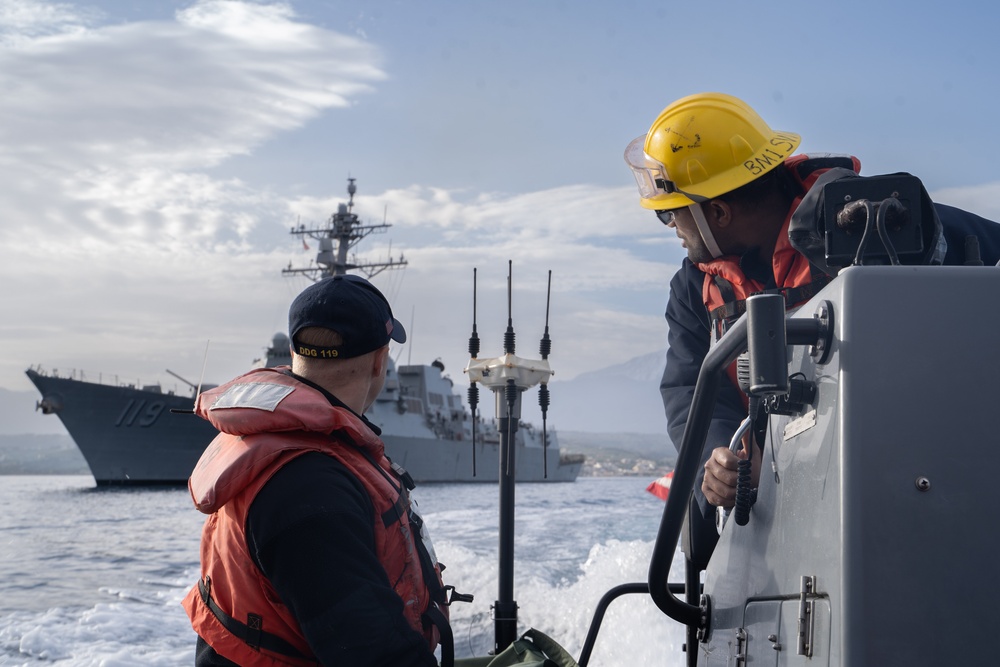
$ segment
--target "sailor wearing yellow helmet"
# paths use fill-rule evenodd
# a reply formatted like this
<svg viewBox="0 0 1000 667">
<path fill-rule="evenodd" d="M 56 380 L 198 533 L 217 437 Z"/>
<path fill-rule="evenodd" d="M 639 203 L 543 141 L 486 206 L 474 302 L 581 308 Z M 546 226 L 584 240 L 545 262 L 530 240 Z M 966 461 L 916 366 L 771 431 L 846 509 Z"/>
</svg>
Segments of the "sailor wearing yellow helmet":
<svg viewBox="0 0 1000 667">
<path fill-rule="evenodd" d="M 817 208 L 819 188 L 809 194 L 819 179 L 859 177 L 860 161 L 848 155 L 794 155 L 801 141 L 799 134 L 773 130 L 746 102 L 722 93 L 701 93 L 678 99 L 663 110 L 645 133 L 629 144 L 624 156 L 637 182 L 641 206 L 654 211 L 659 220 L 676 232 L 688 254 L 671 282 L 666 317 L 669 328 L 667 360 L 661 388 L 670 437 L 676 445 L 681 441 L 699 368 L 714 339 L 745 310 L 746 297 L 769 290 L 783 293 L 790 308 L 805 302 L 830 280 L 830 268 L 810 262 L 789 240 L 789 223 Z M 723 384 L 706 441 L 704 472 L 695 494 L 707 525 L 714 523 L 714 506 L 734 506 L 738 458 L 747 458 L 747 453 L 732 454 L 726 445 L 747 413 L 746 397 L 738 388 L 731 368 L 732 382 Z M 977 235 L 984 264 L 1000 261 L 1000 225 L 962 210 L 934 203 L 935 219 L 921 264 L 963 264 L 965 237 Z M 759 476 L 760 448 L 754 447 L 754 486 Z"/>
<path fill-rule="evenodd" d="M 773 171 L 790 157 L 801 141 L 798 134 L 773 131 L 747 104 L 732 96 L 715 93 L 688 96 L 670 105 L 660 114 L 647 133 L 637 138 L 628 146 L 625 156 L 639 187 L 641 207 L 654 210 L 665 225 L 676 227 L 692 261 L 699 264 L 741 250 L 727 245 L 725 252 L 720 245 L 732 231 L 729 214 L 740 188 Z M 776 237 L 784 216 L 765 216 L 772 235 Z M 785 195 L 778 187 L 765 194 Z M 775 200 L 774 205 L 782 204 L 782 213 L 787 213 L 787 204 Z M 761 234 L 760 225 L 754 225 L 755 236 Z M 774 185 L 783 179 L 773 178 Z M 855 162 L 844 166 L 860 166 Z"/>
</svg>

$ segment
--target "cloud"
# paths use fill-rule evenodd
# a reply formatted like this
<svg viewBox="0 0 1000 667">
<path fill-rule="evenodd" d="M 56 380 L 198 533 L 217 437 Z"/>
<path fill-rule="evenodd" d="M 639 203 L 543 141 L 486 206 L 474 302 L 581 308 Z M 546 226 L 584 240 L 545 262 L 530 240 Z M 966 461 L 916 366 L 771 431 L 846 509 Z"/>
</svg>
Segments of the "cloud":
<svg viewBox="0 0 1000 667">
<path fill-rule="evenodd" d="M 58 3 L 40 2 L 36 0 L 0 0 L 0 44 L 15 44 L 25 42 L 35 37 L 76 32 L 81 30 L 98 18 L 97 12 L 81 10 L 68 3 Z"/>
<path fill-rule="evenodd" d="M 284 330 L 288 302 L 308 283 L 305 278 L 285 279 L 279 273 L 282 266 L 305 266 L 315 257 L 316 246 L 307 251 L 283 229 L 280 247 L 220 242 L 147 244 L 142 238 L 107 239 L 99 235 L 85 235 L 54 241 L 36 230 L 10 239 L 11 260 L 0 272 L 8 289 L 2 306 L 17 317 L 0 325 L 0 337 L 20 352 L 1 369 L 0 381 L 20 373 L 30 363 L 42 363 L 50 368 L 83 368 L 90 378 L 103 371 L 158 378 L 166 367 L 188 376 L 199 371 L 206 341 L 211 339 L 210 372 L 217 379 L 243 372 L 276 332 Z M 626 248 L 628 237 L 562 236 L 559 231 L 572 227 L 575 214 L 571 190 L 531 193 L 529 199 L 550 203 L 526 218 L 512 214 L 524 210 L 522 197 L 492 198 L 483 205 L 491 215 L 507 221 L 506 236 L 481 243 L 474 231 L 460 244 L 442 245 L 421 230 L 446 224 L 434 216 L 433 200 L 442 193 L 426 189 L 427 198 L 413 197 L 411 207 L 428 213 L 419 226 L 413 221 L 397 224 L 383 236 L 369 238 L 358 248 L 360 260 L 377 260 L 402 250 L 409 264 L 403 271 L 380 274 L 374 280 L 392 301 L 397 317 L 412 328 L 409 348 L 394 351 L 419 364 L 441 357 L 457 380 L 467 360 L 467 339 L 472 327 L 473 269 L 478 269 L 478 324 L 484 342 L 482 356 L 499 356 L 507 320 L 507 261 L 513 261 L 512 312 L 522 357 L 537 357 L 548 304 L 554 366 L 560 379 L 626 360 L 664 346 L 665 332 L 662 315 L 667 283 L 676 266 L 663 257 L 644 258 Z M 621 199 L 621 189 L 593 189 L 595 198 Z M 516 239 L 535 234 L 541 242 L 522 247 Z M 472 203 L 465 210 L 470 217 L 489 217 Z M 290 202 L 287 208 L 310 208 L 312 203 Z M 551 303 L 547 304 L 549 270 L 552 274 Z"/>
<path fill-rule="evenodd" d="M 364 246 L 370 259 L 383 259 L 389 255 L 389 243 L 409 261 L 404 276 L 382 275 L 377 279 L 396 307 L 396 315 L 405 323 L 415 318 L 412 347 L 406 354 L 422 364 L 440 355 L 451 370 L 462 369 L 473 316 L 473 273 L 476 269 L 478 329 L 483 340 L 482 356 L 494 356 L 502 353 L 502 335 L 507 323 L 507 274 L 512 261 L 513 286 L 512 312 L 521 355 L 538 358 L 538 342 L 545 325 L 548 272 L 552 271 L 550 325 L 558 376 L 568 378 L 584 371 L 604 367 L 665 346 L 666 327 L 662 317 L 669 280 L 684 253 L 673 236 L 634 203 L 634 188 L 577 186 L 513 195 L 493 194 L 469 197 L 467 193 L 417 187 L 357 198 L 358 213 L 364 219 L 381 222 L 384 215 L 394 225 L 385 237 L 372 237 Z M 392 201 L 386 215 L 384 201 Z"/>
<path fill-rule="evenodd" d="M 232 329 L 253 319 L 253 295 L 277 291 L 272 300 L 284 299 L 286 292 L 269 284 L 279 260 L 269 255 L 268 234 L 277 231 L 260 220 L 289 220 L 288 200 L 235 179 L 214 177 L 212 168 L 332 109 L 344 107 L 384 78 L 378 50 L 365 42 L 298 21 L 288 5 L 211 0 L 193 3 L 170 20 L 101 25 L 101 17 L 65 4 L 0 0 L 0 237 L 6 254 L 0 273 L 4 285 L 2 334 L 20 351 L 3 369 L 6 373 L 46 359 L 64 366 L 74 358 L 121 357 L 116 365 L 148 370 L 150 362 L 160 366 L 205 336 L 238 337 Z M 219 313 L 229 316 L 225 327 L 211 324 Z"/>
<path fill-rule="evenodd" d="M 0 46 L 0 141 L 5 147 L 0 176 L 9 185 L 0 191 L 0 200 L 8 214 L 55 231 L 78 227 L 81 217 L 91 232 L 154 238 L 163 228 L 191 243 L 211 236 L 220 224 L 242 238 L 256 225 L 259 197 L 236 181 L 215 182 L 209 170 L 236 155 L 246 155 L 281 132 L 300 127 L 329 109 L 347 106 L 385 76 L 379 66 L 379 51 L 361 40 L 298 22 L 289 5 L 205 0 L 177 13 L 176 20 L 91 26 L 69 6 L 22 2 L 0 5 L 6 39 Z M 45 200 L 42 211 L 31 203 Z M 234 203 L 242 210 L 232 217 Z"/>
<path fill-rule="evenodd" d="M 286 233 L 293 222 L 322 224 L 344 197 L 299 197 L 216 175 L 214 167 L 258 150 L 262 143 L 352 103 L 384 78 L 379 50 L 360 40 L 300 22 L 289 5 L 209 0 L 194 3 L 170 20 L 105 25 L 69 5 L 0 1 L 0 143 L 0 242 L 3 246 L 0 340 L 15 353 L 0 361 L 0 386 L 24 388 L 23 370 L 30 364 L 98 373 L 127 373 L 132 381 L 161 379 L 166 368 L 190 377 L 199 375 L 207 340 L 211 340 L 207 374 L 218 381 L 243 371 L 285 323 L 288 302 L 307 283 L 280 277 L 282 266 L 306 264 L 316 255 Z M 523 356 L 535 356 L 545 322 L 548 271 L 552 271 L 550 315 L 554 364 L 561 379 L 663 347 L 662 303 L 679 248 L 635 203 L 633 189 L 577 185 L 520 194 L 466 192 L 418 184 L 381 193 L 362 192 L 355 200 L 362 220 L 392 223 L 391 232 L 368 239 L 355 250 L 368 258 L 406 255 L 408 268 L 376 277 L 404 322 L 413 321 L 412 345 L 395 352 L 422 364 L 441 356 L 457 379 L 465 363 L 472 315 L 472 271 L 477 268 L 483 355 L 499 354 L 507 316 L 506 277 L 510 260 L 514 268 L 513 314 Z"/>
</svg>

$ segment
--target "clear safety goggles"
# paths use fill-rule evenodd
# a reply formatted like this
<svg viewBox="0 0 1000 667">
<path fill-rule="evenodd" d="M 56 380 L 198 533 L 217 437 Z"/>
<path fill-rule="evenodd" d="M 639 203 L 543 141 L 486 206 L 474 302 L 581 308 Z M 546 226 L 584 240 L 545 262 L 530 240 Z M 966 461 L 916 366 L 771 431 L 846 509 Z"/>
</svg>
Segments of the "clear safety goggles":
<svg viewBox="0 0 1000 667">
<path fill-rule="evenodd" d="M 630 168 L 636 181 L 642 199 L 651 199 L 659 195 L 675 193 L 677 189 L 672 181 L 668 177 L 665 166 L 645 153 L 644 146 L 647 135 L 640 135 L 627 146 L 624 156 L 626 162 Z"/>
<path fill-rule="evenodd" d="M 639 190 L 642 199 L 652 199 L 660 195 L 679 194 L 694 202 L 700 203 L 709 201 L 708 197 L 689 192 L 677 187 L 675 183 L 669 178 L 665 165 L 646 154 L 644 150 L 646 135 L 641 135 L 631 142 L 626 149 L 624 159 L 631 169 Z"/>
</svg>

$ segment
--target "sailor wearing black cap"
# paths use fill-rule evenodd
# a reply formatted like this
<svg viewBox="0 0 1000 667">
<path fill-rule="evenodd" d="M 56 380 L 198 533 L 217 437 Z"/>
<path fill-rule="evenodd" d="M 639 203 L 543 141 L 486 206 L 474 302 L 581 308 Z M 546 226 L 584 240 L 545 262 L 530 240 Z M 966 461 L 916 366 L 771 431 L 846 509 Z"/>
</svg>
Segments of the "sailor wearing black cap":
<svg viewBox="0 0 1000 667">
<path fill-rule="evenodd" d="M 405 473 L 385 457 L 379 429 L 362 416 L 384 386 L 390 342 L 405 343 L 406 335 L 383 294 L 364 278 L 344 275 L 328 278 L 310 286 L 293 301 L 288 314 L 293 366 L 257 370 L 201 395 L 195 409 L 221 432 L 202 456 L 188 483 L 197 508 L 208 515 L 202 538 L 202 578 L 183 601 L 198 637 L 196 665 L 271 664 L 436 665 L 435 646 L 450 643 L 439 565 L 421 539 L 422 522 L 410 506 Z"/>
<path fill-rule="evenodd" d="M 365 279 L 354 275 L 340 275 L 323 280 L 304 290 L 292 303 L 289 313 L 289 330 L 295 354 L 305 358 L 331 359 L 356 357 L 389 345 L 390 340 L 404 344 L 407 337 L 402 325 L 392 315 L 391 308 L 382 293 Z M 326 331 L 306 332 L 308 328 L 318 328 Z M 324 345 L 320 343 L 327 341 L 340 341 Z M 321 339 L 319 343 L 313 342 L 317 338 Z"/>
</svg>

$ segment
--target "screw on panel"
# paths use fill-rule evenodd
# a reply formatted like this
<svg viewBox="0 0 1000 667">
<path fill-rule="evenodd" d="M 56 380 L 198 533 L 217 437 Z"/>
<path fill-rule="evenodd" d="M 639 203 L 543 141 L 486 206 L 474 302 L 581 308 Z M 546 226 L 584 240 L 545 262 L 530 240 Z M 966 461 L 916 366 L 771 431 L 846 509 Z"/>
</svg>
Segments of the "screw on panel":
<svg viewBox="0 0 1000 667">
<path fill-rule="evenodd" d="M 815 343 L 810 347 L 810 356 L 815 359 L 817 364 L 823 365 L 827 363 L 831 355 L 834 321 L 833 303 L 827 300 L 823 300 L 819 305 L 813 316 L 815 320 L 819 323 L 819 336 Z"/>
<path fill-rule="evenodd" d="M 929 491 L 931 486 L 930 480 L 924 476 L 920 476 L 916 478 L 915 483 L 916 487 L 919 491 L 924 492 Z"/>
</svg>

